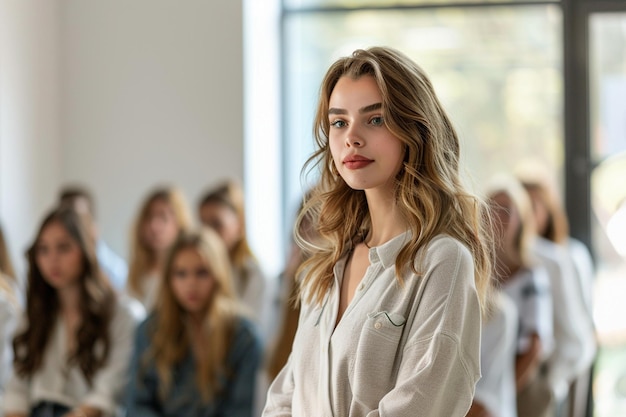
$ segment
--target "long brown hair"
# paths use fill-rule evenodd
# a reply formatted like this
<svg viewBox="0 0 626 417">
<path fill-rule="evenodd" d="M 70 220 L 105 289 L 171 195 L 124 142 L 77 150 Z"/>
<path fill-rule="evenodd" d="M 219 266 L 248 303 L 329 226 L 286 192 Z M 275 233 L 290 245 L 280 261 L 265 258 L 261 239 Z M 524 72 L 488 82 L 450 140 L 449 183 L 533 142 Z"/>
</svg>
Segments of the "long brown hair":
<svg viewBox="0 0 626 417">
<path fill-rule="evenodd" d="M 143 237 L 143 227 L 152 204 L 158 201 L 164 201 L 171 207 L 179 227 L 181 231 L 188 231 L 191 227 L 191 215 L 185 198 L 181 191 L 174 187 L 164 187 L 154 189 L 145 199 L 142 204 L 131 231 L 131 247 L 129 271 L 127 282 L 127 287 L 131 295 L 141 298 L 143 297 L 142 281 L 145 276 L 154 262 L 155 255 L 145 243 Z"/>
<path fill-rule="evenodd" d="M 144 358 L 144 364 L 154 363 L 160 379 L 159 393 L 164 399 L 171 387 L 173 368 L 188 355 L 191 348 L 189 332 L 188 315 L 176 299 L 171 286 L 174 259 L 182 250 L 190 248 L 197 251 L 206 263 L 214 280 L 214 284 L 211 296 L 203 322 L 202 330 L 210 342 L 196 359 L 197 364 L 196 381 L 203 400 L 208 402 L 218 394 L 220 377 L 227 375 L 230 370 L 225 368 L 225 361 L 233 335 L 236 318 L 241 315 L 240 309 L 232 282 L 231 269 L 227 251 L 220 237 L 212 230 L 207 228 L 197 232 L 182 234 L 172 248 L 168 257 L 162 278 L 163 282 L 161 286 L 155 310 L 156 315 L 155 326 L 152 330 L 152 342 L 149 350 Z"/>
<path fill-rule="evenodd" d="M 89 237 L 84 223 L 75 211 L 67 207 L 61 207 L 50 212 L 45 218 L 40 227 L 33 245 L 27 250 L 28 270 L 28 282 L 26 294 L 26 309 L 27 327 L 15 336 L 13 343 L 14 353 L 14 366 L 17 373 L 24 377 L 32 376 L 41 366 L 51 333 L 59 314 L 60 305 L 56 290 L 46 282 L 37 263 L 36 255 L 39 242 L 44 229 L 54 223 L 60 224 L 78 245 L 82 254 L 82 273 L 79 279 L 80 291 L 79 306 L 81 322 L 76 334 L 77 342 L 75 351 L 68 359 L 68 365 L 77 365 L 90 385 L 97 370 L 104 366 L 107 361 L 111 345 L 110 326 L 114 312 L 115 294 L 108 281 L 101 272 L 96 259 L 94 243 Z"/>
<path fill-rule="evenodd" d="M 329 100 L 335 86 L 341 77 L 346 76 L 355 79 L 365 76 L 373 77 L 381 93 L 383 118 L 386 128 L 404 144 L 406 150 L 403 166 L 396 179 L 395 190 L 396 203 L 402 215 L 410 226 L 412 239 L 401 249 L 395 263 L 397 277 L 400 285 L 408 264 L 416 274 L 420 263 L 414 262 L 415 255 L 438 234 L 445 233 L 461 241 L 470 251 L 474 258 L 475 281 L 481 304 L 485 308 L 492 268 L 492 239 L 489 221 L 483 221 L 490 214 L 485 203 L 465 189 L 460 178 L 459 166 L 460 148 L 458 137 L 425 72 L 405 55 L 391 48 L 375 47 L 365 50 L 358 50 L 348 57 L 341 58 L 331 65 L 322 83 L 314 127 L 317 150 L 306 163 L 303 172 L 317 166 L 321 172 L 319 186 L 315 188 L 300 217 L 300 222 L 307 214 L 317 219 L 319 232 L 323 241 L 304 265 L 303 287 L 307 287 L 307 300 L 320 304 L 333 282 L 333 267 L 359 237 L 363 237 L 372 225 L 364 192 L 352 190 L 336 172 L 329 146 L 330 123 L 328 118 Z M 306 246 L 306 239 L 299 239 Z"/>
</svg>

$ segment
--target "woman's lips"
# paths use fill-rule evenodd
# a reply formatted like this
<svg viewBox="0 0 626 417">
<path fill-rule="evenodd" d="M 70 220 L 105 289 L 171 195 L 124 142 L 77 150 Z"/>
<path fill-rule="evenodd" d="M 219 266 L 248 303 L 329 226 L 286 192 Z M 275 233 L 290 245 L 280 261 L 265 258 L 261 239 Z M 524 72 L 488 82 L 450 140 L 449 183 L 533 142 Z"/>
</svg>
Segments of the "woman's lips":
<svg viewBox="0 0 626 417">
<path fill-rule="evenodd" d="M 364 168 L 374 161 L 359 155 L 352 155 L 344 158 L 343 163 L 345 167 L 352 170 Z"/>
</svg>

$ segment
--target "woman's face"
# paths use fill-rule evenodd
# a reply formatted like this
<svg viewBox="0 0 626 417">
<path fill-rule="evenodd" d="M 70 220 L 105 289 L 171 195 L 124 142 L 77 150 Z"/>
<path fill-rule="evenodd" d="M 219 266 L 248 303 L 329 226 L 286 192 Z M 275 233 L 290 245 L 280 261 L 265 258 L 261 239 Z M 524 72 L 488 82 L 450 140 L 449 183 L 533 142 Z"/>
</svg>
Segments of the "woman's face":
<svg viewBox="0 0 626 417">
<path fill-rule="evenodd" d="M 392 190 L 395 179 L 402 166 L 404 157 L 404 147 L 402 142 L 389 131 L 384 122 L 382 104 L 382 96 L 374 78 L 366 75 L 355 80 L 346 76 L 341 77 L 336 84 L 330 96 L 328 116 L 330 125 L 329 142 L 333 160 L 339 174 L 351 188 L 361 190 L 379 188 L 386 191 Z"/>
<path fill-rule="evenodd" d="M 83 254 L 77 241 L 72 237 L 61 223 L 57 221 L 53 221 L 43 228 L 35 247 L 35 261 L 44 279 L 49 285 L 58 290 L 64 289 L 77 284 L 83 271 Z"/>
<path fill-rule="evenodd" d="M 545 233 L 548 226 L 549 218 L 549 212 L 547 207 L 543 200 L 541 193 L 538 189 L 534 188 L 529 188 L 528 192 L 532 205 L 533 214 L 535 219 L 536 230 L 539 235 L 543 235 Z"/>
<path fill-rule="evenodd" d="M 168 202 L 161 200 L 156 200 L 151 203 L 143 223 L 142 230 L 142 237 L 145 244 L 154 252 L 162 252 L 167 250 L 175 242 L 180 230 L 174 211 Z"/>
<path fill-rule="evenodd" d="M 243 232 L 240 222 L 237 215 L 233 209 L 227 205 L 215 202 L 210 202 L 201 206 L 200 211 L 200 217 L 202 224 L 215 230 L 222 239 L 229 252 L 241 241 Z"/>
<path fill-rule="evenodd" d="M 498 246 L 508 250 L 514 248 L 517 233 L 521 224 L 521 220 L 517 209 L 513 203 L 511 198 L 505 193 L 500 192 L 491 197 L 491 199 L 494 209 L 494 219 L 498 225 L 498 232 L 496 237 L 500 243 Z"/>
<path fill-rule="evenodd" d="M 186 248 L 179 251 L 175 256 L 173 260 L 170 281 L 172 291 L 176 300 L 183 310 L 192 315 L 200 315 L 204 313 L 209 304 L 215 283 L 214 279 L 207 263 L 197 250 L 193 248 Z"/>
</svg>

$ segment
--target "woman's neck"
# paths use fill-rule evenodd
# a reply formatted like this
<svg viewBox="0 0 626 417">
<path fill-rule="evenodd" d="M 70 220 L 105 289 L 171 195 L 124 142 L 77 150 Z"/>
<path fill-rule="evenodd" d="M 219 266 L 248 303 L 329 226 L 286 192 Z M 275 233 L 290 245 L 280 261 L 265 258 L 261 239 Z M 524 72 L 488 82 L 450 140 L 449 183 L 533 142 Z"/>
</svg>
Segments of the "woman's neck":
<svg viewBox="0 0 626 417">
<path fill-rule="evenodd" d="M 79 310 L 80 295 L 80 286 L 77 282 L 76 284 L 69 285 L 61 289 L 57 289 L 57 295 L 59 300 L 61 311 L 65 313 L 71 313 Z"/>
<path fill-rule="evenodd" d="M 367 246 L 371 247 L 381 245 L 404 232 L 408 230 L 409 226 L 400 212 L 392 193 L 383 193 L 372 190 L 367 190 L 366 195 L 371 221 L 371 229 L 365 238 Z"/>
</svg>

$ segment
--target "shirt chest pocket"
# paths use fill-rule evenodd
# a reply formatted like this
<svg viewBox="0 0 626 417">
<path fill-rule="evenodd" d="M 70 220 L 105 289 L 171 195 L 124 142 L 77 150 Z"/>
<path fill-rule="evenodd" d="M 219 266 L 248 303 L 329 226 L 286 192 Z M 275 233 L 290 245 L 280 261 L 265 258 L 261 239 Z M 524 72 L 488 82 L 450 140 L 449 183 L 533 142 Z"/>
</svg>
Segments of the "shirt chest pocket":
<svg viewBox="0 0 626 417">
<path fill-rule="evenodd" d="M 356 351 L 350 371 L 350 382 L 354 399 L 372 409 L 377 408 L 379 400 L 394 387 L 402 349 L 400 343 L 406 320 L 402 315 L 383 311 L 369 314 L 360 334 Z"/>
</svg>

